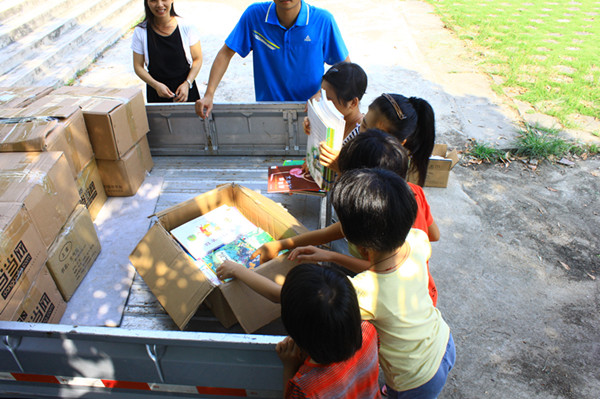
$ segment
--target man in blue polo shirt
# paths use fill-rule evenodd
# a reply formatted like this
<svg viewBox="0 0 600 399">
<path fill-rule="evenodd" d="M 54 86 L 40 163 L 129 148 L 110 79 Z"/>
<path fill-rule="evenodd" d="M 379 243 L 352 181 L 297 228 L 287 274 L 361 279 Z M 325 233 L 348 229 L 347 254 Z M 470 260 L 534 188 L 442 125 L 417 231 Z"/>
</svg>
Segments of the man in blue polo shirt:
<svg viewBox="0 0 600 399">
<path fill-rule="evenodd" d="M 307 4 L 301 0 L 275 0 L 252 4 L 245 11 L 216 57 L 211 68 L 208 85 L 204 97 L 196 102 L 196 113 L 203 118 L 207 117 L 212 110 L 214 93 L 226 70 L 232 57 L 236 53 L 245 58 L 253 50 L 253 61 L 255 96 L 257 101 L 306 101 L 319 91 L 325 63 L 331 65 L 344 60 L 349 61 L 348 52 L 333 16 L 327 11 Z"/>
</svg>

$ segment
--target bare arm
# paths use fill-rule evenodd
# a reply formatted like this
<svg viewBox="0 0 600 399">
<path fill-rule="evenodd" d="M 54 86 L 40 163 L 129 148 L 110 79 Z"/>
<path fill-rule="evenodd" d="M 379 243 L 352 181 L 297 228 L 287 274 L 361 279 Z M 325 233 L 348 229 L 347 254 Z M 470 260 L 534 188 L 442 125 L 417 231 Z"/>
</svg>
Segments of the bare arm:
<svg viewBox="0 0 600 399">
<path fill-rule="evenodd" d="M 151 87 L 155 89 L 160 97 L 167 98 L 173 98 L 175 95 L 167 86 L 160 82 L 154 79 L 144 67 L 145 61 L 144 55 L 133 52 L 133 61 L 134 71 L 138 77 Z"/>
<path fill-rule="evenodd" d="M 273 281 L 247 268 L 243 265 L 230 261 L 225 261 L 222 265 L 218 267 L 216 271 L 218 278 L 222 279 L 231 278 L 235 278 L 245 283 L 248 287 L 273 302 L 280 303 L 281 286 Z"/>
<path fill-rule="evenodd" d="M 210 71 L 208 84 L 203 98 L 196 102 L 196 112 L 200 117 L 205 118 L 209 115 L 213 107 L 213 102 L 214 94 L 218 85 L 222 79 L 235 52 L 226 45 L 223 45 L 215 58 Z"/>
<path fill-rule="evenodd" d="M 299 263 L 306 262 L 331 262 L 344 267 L 356 273 L 362 272 L 366 270 L 370 267 L 370 261 L 332 251 L 325 250 L 314 246 L 304 246 L 302 247 L 298 247 L 291 252 L 289 259 L 298 261 Z"/>
<path fill-rule="evenodd" d="M 433 221 L 431 225 L 428 227 L 428 231 L 429 241 L 432 242 L 438 241 L 440 238 L 440 231 L 435 221 Z"/>
<path fill-rule="evenodd" d="M 190 89 L 188 81 L 193 82 L 197 76 L 201 68 L 202 64 L 202 55 L 201 44 L 199 40 L 197 43 L 190 47 L 191 56 L 193 61 L 189 72 L 186 81 L 181 83 L 176 92 L 176 96 L 175 101 L 180 102 L 184 102 L 188 100 L 189 92 Z"/>
<path fill-rule="evenodd" d="M 260 262 L 261 264 L 277 257 L 278 253 L 283 250 L 290 250 L 300 246 L 315 245 L 320 245 L 343 238 L 344 236 L 341 228 L 341 224 L 338 222 L 321 229 L 312 231 L 295 236 L 267 243 L 258 248 L 250 257 L 253 258 L 260 255 Z"/>
</svg>

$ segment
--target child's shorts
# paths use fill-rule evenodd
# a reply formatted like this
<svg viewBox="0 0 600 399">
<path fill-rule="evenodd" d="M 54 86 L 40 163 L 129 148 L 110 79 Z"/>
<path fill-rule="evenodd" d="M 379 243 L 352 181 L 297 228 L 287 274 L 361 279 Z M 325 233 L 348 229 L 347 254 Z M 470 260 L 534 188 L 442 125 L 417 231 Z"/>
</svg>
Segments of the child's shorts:
<svg viewBox="0 0 600 399">
<path fill-rule="evenodd" d="M 416 388 L 410 390 L 399 392 L 396 391 L 387 386 L 387 395 L 389 399 L 434 399 L 438 397 L 444 387 L 447 377 L 455 362 L 456 355 L 454 341 L 451 333 L 450 333 L 446 351 L 439 368 L 435 375 L 426 383 Z"/>
</svg>

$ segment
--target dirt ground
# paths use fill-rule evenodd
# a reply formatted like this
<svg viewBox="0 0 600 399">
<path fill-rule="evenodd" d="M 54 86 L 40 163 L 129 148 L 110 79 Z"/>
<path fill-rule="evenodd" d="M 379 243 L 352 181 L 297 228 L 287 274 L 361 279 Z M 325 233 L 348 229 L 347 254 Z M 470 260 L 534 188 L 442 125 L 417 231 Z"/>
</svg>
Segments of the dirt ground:
<svg viewBox="0 0 600 399">
<path fill-rule="evenodd" d="M 508 165 L 469 165 L 464 158 L 452 171 L 448 188 L 425 190 L 442 235 L 441 240 L 434 244 L 430 266 L 439 290 L 439 307 L 452 330 L 457 348 L 457 361 L 441 398 L 600 398 L 600 165 L 600 156 L 566 166 L 545 161 L 534 167 L 517 160 Z M 423 97 L 430 101 L 436 112 L 437 140 L 462 150 L 470 138 L 509 148 L 521 118 L 509 99 L 498 98 L 490 88 L 490 80 L 477 69 L 467 47 L 446 30 L 427 4 L 417 1 L 322 0 L 311 3 L 331 11 L 337 19 L 349 49 L 351 58 L 367 71 L 370 85 L 362 102 L 363 109 L 382 92 L 395 92 Z M 214 56 L 249 1 L 176 1 L 179 14 L 195 19 L 202 35 L 204 62 L 198 81 L 202 95 Z M 78 80 L 79 85 L 142 85 L 132 72 L 129 39 L 127 35 Z M 234 57 L 214 102 L 254 102 L 251 78 L 251 58 Z M 593 142 L 598 139 L 581 131 L 583 139 Z"/>
</svg>

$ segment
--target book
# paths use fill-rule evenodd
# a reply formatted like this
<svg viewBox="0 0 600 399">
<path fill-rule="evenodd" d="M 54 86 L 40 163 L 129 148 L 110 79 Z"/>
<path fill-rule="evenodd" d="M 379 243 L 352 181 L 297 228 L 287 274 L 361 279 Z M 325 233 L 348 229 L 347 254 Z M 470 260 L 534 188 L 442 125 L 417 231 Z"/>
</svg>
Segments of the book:
<svg viewBox="0 0 600 399">
<path fill-rule="evenodd" d="M 223 205 L 215 209 L 187 222 L 176 228 L 171 230 L 172 235 L 193 258 L 197 260 L 202 258 L 216 249 L 237 239 L 243 235 L 253 232 L 257 227 L 242 215 L 237 208 L 226 205 Z"/>
<path fill-rule="evenodd" d="M 267 193 L 285 193 L 303 191 L 321 191 L 321 189 L 308 172 L 303 171 L 302 166 L 290 165 L 285 165 L 281 166 L 271 166 L 268 171 L 268 182 Z"/>
<path fill-rule="evenodd" d="M 311 99 L 308 103 L 308 116 L 310 123 L 310 134 L 307 142 L 306 155 L 306 161 L 310 174 L 321 189 L 327 191 L 331 188 L 335 174 L 334 172 L 320 164 L 319 159 L 320 154 L 319 145 L 323 140 L 330 147 L 335 150 L 340 150 L 342 145 L 345 126 L 345 122 L 343 116 L 327 98 L 324 90 L 321 90 L 321 99 Z"/>
<path fill-rule="evenodd" d="M 201 259 L 203 264 L 197 264 L 206 275 L 205 267 L 210 269 L 208 277 L 213 283 L 217 284 L 213 278 L 219 281 L 216 275 L 216 270 L 224 261 L 229 260 L 243 265 L 250 269 L 254 269 L 260 265 L 260 261 L 259 257 L 251 258 L 252 253 L 266 242 L 273 241 L 273 238 L 265 231 L 257 227 L 250 233 L 243 235 L 239 238 L 229 243 L 218 248 Z M 231 279 L 224 279 L 225 283 Z"/>
</svg>

